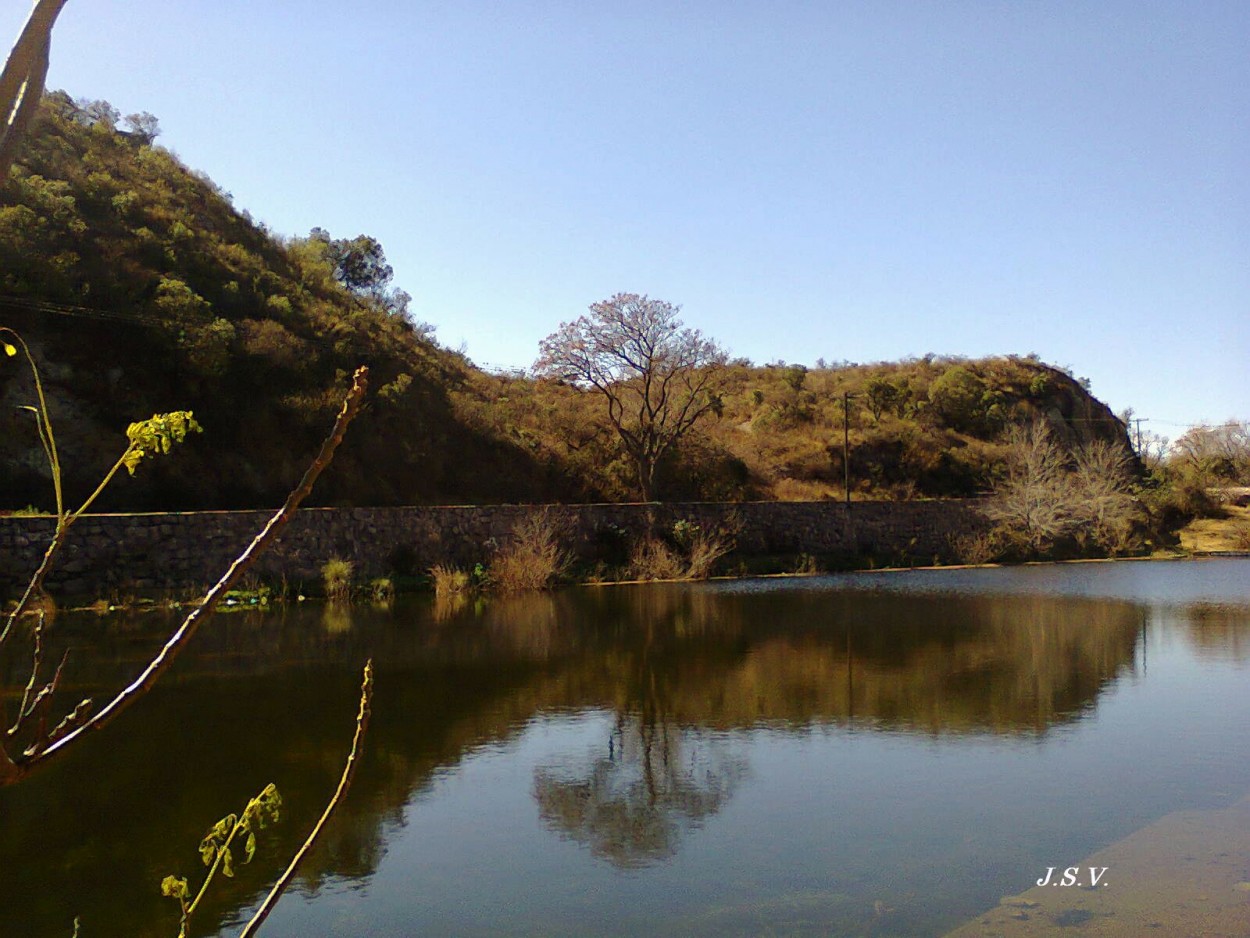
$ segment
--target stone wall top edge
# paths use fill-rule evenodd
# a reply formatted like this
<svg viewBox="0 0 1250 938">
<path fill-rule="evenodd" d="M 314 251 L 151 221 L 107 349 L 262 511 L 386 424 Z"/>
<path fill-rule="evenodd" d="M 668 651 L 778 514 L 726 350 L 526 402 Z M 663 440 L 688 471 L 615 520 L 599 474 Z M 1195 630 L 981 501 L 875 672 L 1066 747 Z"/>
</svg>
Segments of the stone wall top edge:
<svg viewBox="0 0 1250 938">
<path fill-rule="evenodd" d="M 671 510 L 685 508 L 708 509 L 757 508 L 763 506 L 846 508 L 846 502 L 835 498 L 803 501 L 769 501 L 717 502 L 713 501 L 546 503 L 502 503 L 340 507 L 320 506 L 301 508 L 298 513 L 319 514 L 342 513 L 354 511 L 382 512 L 397 511 L 470 511 L 500 509 L 626 509 L 647 508 Z M 82 516 L 80 520 L 97 519 L 250 516 L 271 516 L 278 508 L 257 509 L 226 509 L 173 512 L 93 512 Z M 986 501 L 984 497 L 963 498 L 924 498 L 905 500 L 854 500 L 849 507 L 879 508 L 888 506 L 897 508 L 920 505 L 974 505 Z M 54 515 L 32 515 L 0 514 L 0 521 L 43 521 L 56 520 Z"/>
</svg>

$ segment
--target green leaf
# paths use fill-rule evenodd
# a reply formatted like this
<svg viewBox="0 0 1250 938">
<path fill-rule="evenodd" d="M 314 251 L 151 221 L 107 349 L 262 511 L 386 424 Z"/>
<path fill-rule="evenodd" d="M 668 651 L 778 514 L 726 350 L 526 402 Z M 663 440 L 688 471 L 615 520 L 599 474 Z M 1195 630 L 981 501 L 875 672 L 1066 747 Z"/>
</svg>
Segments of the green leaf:
<svg viewBox="0 0 1250 938">
<path fill-rule="evenodd" d="M 163 414 L 154 414 L 152 418 L 130 424 L 126 433 L 130 444 L 122 461 L 131 475 L 146 456 L 169 453 L 174 443 L 182 443 L 188 434 L 202 432 L 202 428 L 194 418 L 191 411 L 180 411 Z"/>
<path fill-rule="evenodd" d="M 245 842 L 245 863 L 250 863 L 254 856 L 257 844 L 257 840 L 254 833 L 249 833 Z"/>
<path fill-rule="evenodd" d="M 222 871 L 225 876 L 233 879 L 234 875 L 232 853 L 229 848 L 222 848 L 221 852 L 222 862 Z"/>
<path fill-rule="evenodd" d="M 182 900 L 188 897 L 190 893 L 188 883 L 186 878 L 177 878 L 172 875 L 168 875 L 161 881 L 161 889 L 162 895 L 171 897 Z"/>
<path fill-rule="evenodd" d="M 207 838 L 200 843 L 199 850 L 204 866 L 210 866 L 216 857 L 217 845 L 211 838 Z"/>
</svg>

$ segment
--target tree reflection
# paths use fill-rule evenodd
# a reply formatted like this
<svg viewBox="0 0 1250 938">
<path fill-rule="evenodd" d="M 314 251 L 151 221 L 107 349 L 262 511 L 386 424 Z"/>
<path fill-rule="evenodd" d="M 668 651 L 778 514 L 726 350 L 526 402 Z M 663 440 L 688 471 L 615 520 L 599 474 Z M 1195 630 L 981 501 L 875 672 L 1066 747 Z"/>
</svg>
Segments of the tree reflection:
<svg viewBox="0 0 1250 938">
<path fill-rule="evenodd" d="M 1186 637 L 1198 656 L 1206 659 L 1239 662 L 1250 660 L 1250 611 L 1243 606 L 1203 602 L 1192 604 L 1181 611 L 1181 618 L 1186 628 Z"/>
<path fill-rule="evenodd" d="M 574 743 L 523 772 L 545 827 L 619 869 L 663 863 L 732 798 L 745 775 L 752 730 L 800 731 L 812 725 L 927 735 L 1041 735 L 1090 711 L 1108 686 L 1137 665 L 1145 606 L 1123 601 L 1052 595 L 933 595 L 811 588 L 752 592 L 684 585 L 571 591 L 444 606 L 400 600 L 392 613 L 348 606 L 342 624 L 320 607 L 226 616 L 200 635 L 152 706 L 129 715 L 132 730 L 0 798 L 6 836 L 0 844 L 0 934 L 60 933 L 63 896 L 73 891 L 84 921 L 113 921 L 118 933 L 139 935 L 161 901 L 146 868 L 175 869 L 203 833 L 204 819 L 249 793 L 256 780 L 277 782 L 290 807 L 290 817 L 258 855 L 259 875 L 298 848 L 301 824 L 320 810 L 342 764 L 340 719 L 357 695 L 356 662 L 371 655 L 380 664 L 375 714 L 361 772 L 322 846 L 300 872 L 303 890 L 370 877 L 386 852 L 386 842 L 424 791 L 483 747 L 516 738 L 547 713 L 571 714 L 593 723 L 612 713 L 611 733 L 591 752 Z M 93 655 L 71 659 L 66 684 L 79 696 L 126 681 L 164 626 L 62 615 L 51 635 L 50 658 L 68 645 L 92 643 Z M 1243 611 L 1209 608 L 1175 624 L 1203 647 L 1245 650 Z M 204 918 L 225 917 L 254 900 L 244 885 L 231 882 Z M 118 852 L 99 874 L 105 851 Z M 30 862 L 32 843 L 46 861 Z M 81 778 L 102 780 L 85 790 Z"/>
<path fill-rule="evenodd" d="M 619 868 L 638 868 L 655 864 L 675 854 L 684 835 L 700 827 L 705 819 L 718 811 L 730 797 L 746 769 L 745 762 L 731 753 L 727 741 L 640 715 L 620 715 L 605 751 L 591 758 L 590 764 L 539 767 L 534 774 L 534 793 L 544 825 L 560 835 L 589 847 L 593 855 Z"/>
</svg>

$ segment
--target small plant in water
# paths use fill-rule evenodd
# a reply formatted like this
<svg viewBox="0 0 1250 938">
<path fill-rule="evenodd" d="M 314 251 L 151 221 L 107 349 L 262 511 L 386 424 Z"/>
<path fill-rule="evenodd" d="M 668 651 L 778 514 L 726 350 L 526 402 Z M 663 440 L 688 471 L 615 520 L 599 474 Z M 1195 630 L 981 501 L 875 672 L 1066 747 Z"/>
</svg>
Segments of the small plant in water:
<svg viewBox="0 0 1250 938">
<path fill-rule="evenodd" d="M 161 893 L 178 901 L 181 909 L 179 938 L 186 938 L 191 919 L 218 871 L 232 879 L 237 851 L 242 850 L 241 861 L 245 865 L 253 859 L 257 845 L 256 832 L 280 819 L 281 797 L 276 787 L 271 783 L 248 803 L 241 815 L 230 814 L 215 823 L 200 843 L 199 850 L 203 864 L 209 868 L 202 884 L 193 897 L 186 877 L 166 876 L 161 883 Z"/>
<path fill-rule="evenodd" d="M 377 577 L 370 581 L 368 589 L 369 600 L 374 604 L 385 606 L 393 602 L 395 594 L 395 586 L 393 580 L 389 577 Z"/>
<path fill-rule="evenodd" d="M 340 558 L 333 558 L 322 567 L 322 577 L 326 596 L 330 601 L 339 602 L 350 599 L 352 578 L 354 567 L 351 562 Z"/>
<path fill-rule="evenodd" d="M 434 589 L 437 596 L 448 596 L 462 594 L 468 592 L 472 586 L 470 573 L 448 564 L 438 564 L 431 568 L 429 572 Z"/>
</svg>

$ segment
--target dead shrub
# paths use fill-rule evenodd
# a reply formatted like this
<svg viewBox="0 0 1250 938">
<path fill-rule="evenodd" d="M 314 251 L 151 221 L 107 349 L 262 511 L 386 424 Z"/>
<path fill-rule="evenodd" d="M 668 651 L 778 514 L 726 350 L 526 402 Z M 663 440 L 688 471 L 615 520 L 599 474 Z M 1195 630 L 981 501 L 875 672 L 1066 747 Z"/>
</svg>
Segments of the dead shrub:
<svg viewBox="0 0 1250 938">
<path fill-rule="evenodd" d="M 630 569 L 637 579 L 705 579 L 711 576 L 717 562 L 734 549 L 736 532 L 741 526 L 736 518 L 732 518 L 720 527 L 710 530 L 688 520 L 679 520 L 674 525 L 670 542 L 656 537 L 648 537 L 636 543 L 631 558 Z"/>
<path fill-rule="evenodd" d="M 815 575 L 822 572 L 820 564 L 814 555 L 807 553 L 800 553 L 796 559 L 795 564 L 791 572 L 796 575 Z"/>
<path fill-rule="evenodd" d="M 517 524 L 508 543 L 494 555 L 487 574 L 488 585 L 499 592 L 512 593 L 546 589 L 565 574 L 571 562 L 571 555 L 561 546 L 559 529 L 546 511 L 532 515 Z"/>
<path fill-rule="evenodd" d="M 720 530 L 709 532 L 699 530 L 692 536 L 688 549 L 687 567 L 683 579 L 706 579 L 711 576 L 717 562 L 734 549 L 734 538 L 726 532 Z"/>
<path fill-rule="evenodd" d="M 631 553 L 629 565 L 630 574 L 636 579 L 645 580 L 663 580 L 680 579 L 685 567 L 684 559 L 664 541 L 654 537 L 647 537 L 636 542 Z"/>
<path fill-rule="evenodd" d="M 999 532 L 994 530 L 982 530 L 962 533 L 951 537 L 949 542 L 954 556 L 960 564 L 979 565 L 992 563 L 1002 558 L 1005 552 L 1002 538 Z"/>
<path fill-rule="evenodd" d="M 1240 550 L 1250 550 L 1250 523 L 1243 523 L 1237 527 L 1233 535 L 1233 540 L 1235 549 Z"/>
</svg>

